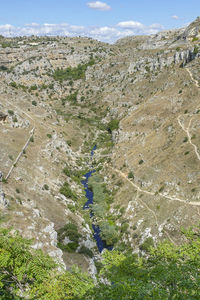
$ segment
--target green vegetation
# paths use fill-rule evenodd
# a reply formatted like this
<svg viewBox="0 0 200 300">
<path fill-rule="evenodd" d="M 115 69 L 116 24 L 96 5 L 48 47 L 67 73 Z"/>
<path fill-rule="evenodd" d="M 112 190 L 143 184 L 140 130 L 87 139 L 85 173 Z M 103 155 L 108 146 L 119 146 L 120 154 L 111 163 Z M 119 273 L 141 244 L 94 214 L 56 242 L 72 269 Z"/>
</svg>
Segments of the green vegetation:
<svg viewBox="0 0 200 300">
<path fill-rule="evenodd" d="M 62 194 L 67 198 L 69 198 L 75 201 L 77 201 L 78 197 L 77 197 L 76 193 L 73 192 L 70 187 L 68 183 L 66 181 L 60 189 L 60 193 Z"/>
<path fill-rule="evenodd" d="M 41 251 L 30 248 L 31 242 L 22 238 L 18 233 L 12 234 L 7 230 L 0 228 L 0 299 L 4 300 L 35 299 L 45 299 L 49 300 L 52 299 L 56 300 L 67 299 L 84 299 L 85 295 L 87 295 L 88 290 L 92 289 L 94 285 L 92 279 L 90 279 L 88 275 L 84 274 L 78 269 L 74 268 L 70 271 L 66 271 L 58 272 L 56 264 L 51 257 L 42 253 Z"/>
<path fill-rule="evenodd" d="M 128 178 L 130 179 L 134 179 L 134 175 L 132 171 L 131 170 L 128 174 Z"/>
<path fill-rule="evenodd" d="M 9 85 L 14 88 L 18 88 L 16 82 L 11 82 Z"/>
<path fill-rule="evenodd" d="M 53 78 L 56 80 L 61 82 L 67 80 L 74 80 L 85 79 L 85 73 L 87 69 L 88 66 L 90 66 L 94 65 L 95 62 L 92 58 L 87 64 L 77 65 L 79 66 L 74 68 L 70 67 L 66 68 L 67 69 L 60 68 L 56 69 L 53 74 Z"/>
<path fill-rule="evenodd" d="M 8 68 L 6 66 L 2 65 L 0 67 L 0 71 L 8 71 Z"/>
<path fill-rule="evenodd" d="M 146 239 L 143 244 L 140 245 L 140 250 L 142 250 L 146 252 L 149 252 L 152 246 L 153 247 L 154 246 L 153 239 L 150 237 Z"/>
<path fill-rule="evenodd" d="M 199 51 L 198 47 L 195 45 L 194 50 L 194 54 L 197 55 Z"/>
<path fill-rule="evenodd" d="M 43 189 L 47 191 L 49 190 L 49 186 L 46 184 L 44 184 Z"/>
<path fill-rule="evenodd" d="M 32 104 L 33 106 L 37 106 L 37 102 L 34 100 L 33 99 Z"/>
<path fill-rule="evenodd" d="M 90 177 L 88 185 L 89 187 L 93 192 L 93 204 L 91 208 L 97 221 L 101 231 L 101 235 L 102 239 L 106 241 L 107 245 L 112 245 L 116 243 L 118 239 L 117 227 L 116 227 L 114 223 L 110 222 L 109 221 L 109 211 L 110 205 L 113 201 L 113 199 L 111 193 L 106 189 L 106 185 L 104 184 L 103 179 L 100 175 L 94 175 Z"/>
<path fill-rule="evenodd" d="M 62 228 L 58 231 L 58 242 L 59 240 L 58 246 L 64 251 L 71 252 L 75 252 L 79 244 L 79 240 L 81 236 L 81 234 L 79 234 L 77 225 L 72 223 L 68 223 Z M 65 245 L 64 241 L 66 237 L 71 241 Z"/>
<path fill-rule="evenodd" d="M 107 127 L 109 132 L 111 133 L 112 131 L 120 129 L 119 128 L 119 120 L 115 119 L 114 119 L 109 122 Z"/>
<path fill-rule="evenodd" d="M 14 114 L 14 111 L 12 110 L 8 110 L 8 114 L 11 116 L 15 115 Z"/>
<path fill-rule="evenodd" d="M 66 102 L 70 102 L 74 104 L 77 102 L 77 97 L 78 91 L 74 92 L 76 93 L 71 94 L 66 97 L 62 99 L 62 105 L 65 105 Z"/>
<path fill-rule="evenodd" d="M 51 299 L 58 300 L 67 299 L 94 300 L 111 299 L 115 300 L 120 299 L 152 299 L 161 300 L 174 299 L 193 300 L 200 298 L 199 272 L 200 264 L 200 226 L 195 227 L 195 228 L 183 231 L 184 238 L 185 242 L 180 245 L 175 245 L 170 242 L 165 241 L 161 243 L 156 247 L 151 246 L 152 242 L 148 242 L 148 256 L 140 256 L 126 252 L 122 253 L 115 250 L 110 252 L 106 250 L 103 254 L 103 260 L 101 263 L 97 262 L 98 270 L 97 282 L 94 284 L 93 280 L 86 274 L 84 274 L 75 267 L 68 271 L 59 272 L 53 259 L 39 251 L 30 248 L 31 242 L 22 238 L 19 234 L 11 232 L 5 229 L 0 229 L 0 298 L 5 300 L 18 299 Z M 65 229 L 69 236 L 74 231 L 76 232 L 75 226 L 71 224 Z"/>
</svg>

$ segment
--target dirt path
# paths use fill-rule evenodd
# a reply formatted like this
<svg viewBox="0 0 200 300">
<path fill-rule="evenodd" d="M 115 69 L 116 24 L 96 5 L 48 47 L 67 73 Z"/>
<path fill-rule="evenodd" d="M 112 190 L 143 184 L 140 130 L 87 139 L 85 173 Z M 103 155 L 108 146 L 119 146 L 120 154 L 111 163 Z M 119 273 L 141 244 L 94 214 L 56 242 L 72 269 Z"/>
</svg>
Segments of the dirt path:
<svg viewBox="0 0 200 300">
<path fill-rule="evenodd" d="M 17 157 L 12 165 L 9 170 L 5 179 L 8 180 L 17 164 L 19 161 L 24 152 L 28 146 L 30 142 L 34 135 L 35 131 L 35 120 L 27 113 L 20 108 L 16 106 L 11 102 L 7 100 L 7 102 L 10 106 L 14 107 L 17 111 L 19 111 L 27 117 L 33 122 L 33 126 L 29 133 L 29 136 Z"/>
<path fill-rule="evenodd" d="M 194 79 L 192 74 L 190 70 L 187 68 L 185 68 L 186 70 L 189 74 L 192 80 L 196 86 L 196 87 L 200 88 L 198 81 Z"/>
<path fill-rule="evenodd" d="M 155 194 L 154 192 L 150 192 L 146 190 L 142 189 L 137 185 L 130 180 L 124 173 L 117 169 L 109 166 L 107 166 L 116 172 L 122 177 L 128 181 L 136 190 L 142 193 L 147 194 L 153 196 L 155 196 Z M 156 194 L 167 199 L 170 201 L 176 201 L 181 202 L 188 205 L 196 206 L 200 206 L 200 202 L 194 202 L 186 200 L 181 199 L 174 196 L 172 196 L 166 195 L 162 193 L 160 193 Z M 153 212 L 149 207 L 149 211 L 150 209 L 154 215 L 156 213 L 154 212 Z"/>
<path fill-rule="evenodd" d="M 198 160 L 200 161 L 200 154 L 199 154 L 197 146 L 192 142 L 192 138 L 190 134 L 190 130 L 189 132 L 191 126 L 192 118 L 193 118 L 192 116 L 189 122 L 188 127 L 186 128 L 183 123 L 182 123 L 180 119 L 182 115 L 179 115 L 177 119 L 178 123 L 182 129 L 187 135 L 189 142 L 192 146 L 193 147 Z M 200 87 L 197 80 L 194 79 L 192 74 L 190 70 L 187 67 L 186 70 L 189 74 L 191 78 L 192 81 L 194 82 L 195 86 L 199 88 Z"/>
<path fill-rule="evenodd" d="M 192 118 L 190 119 L 189 124 L 187 128 L 185 128 L 180 119 L 182 115 L 181 115 L 179 116 L 178 116 L 177 120 L 180 126 L 187 135 L 189 143 L 193 146 L 194 150 L 198 160 L 200 161 L 200 154 L 199 154 L 197 146 L 192 142 L 192 138 L 189 131 L 191 125 L 192 119 Z"/>
</svg>

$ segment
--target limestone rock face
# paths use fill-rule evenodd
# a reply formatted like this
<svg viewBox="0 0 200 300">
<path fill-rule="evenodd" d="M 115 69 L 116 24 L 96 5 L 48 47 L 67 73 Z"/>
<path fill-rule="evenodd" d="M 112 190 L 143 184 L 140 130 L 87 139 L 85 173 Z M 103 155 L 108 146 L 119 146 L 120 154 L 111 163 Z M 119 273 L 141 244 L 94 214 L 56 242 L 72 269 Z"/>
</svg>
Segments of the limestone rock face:
<svg viewBox="0 0 200 300">
<path fill-rule="evenodd" d="M 0 208 L 4 208 L 8 207 L 9 203 L 9 202 L 5 197 L 5 193 L 4 195 L 3 191 L 0 191 Z"/>
<path fill-rule="evenodd" d="M 2 184 L 3 174 L 0 170 L 0 208 L 5 208 L 9 205 L 9 201 L 5 198 L 5 195 L 3 191 Z"/>
</svg>

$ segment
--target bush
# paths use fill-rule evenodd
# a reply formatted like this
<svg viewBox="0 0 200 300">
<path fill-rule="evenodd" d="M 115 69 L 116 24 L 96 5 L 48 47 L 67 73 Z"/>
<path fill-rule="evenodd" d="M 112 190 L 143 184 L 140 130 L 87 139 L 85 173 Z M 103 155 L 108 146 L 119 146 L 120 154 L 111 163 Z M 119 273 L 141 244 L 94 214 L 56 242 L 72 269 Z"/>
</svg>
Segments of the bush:
<svg viewBox="0 0 200 300">
<path fill-rule="evenodd" d="M 108 123 L 108 124 L 107 128 L 110 133 L 112 133 L 112 131 L 120 129 L 119 128 L 119 120 L 115 119 L 114 119 L 112 120 Z"/>
<path fill-rule="evenodd" d="M 2 65 L 0 67 L 0 71 L 8 71 L 8 68 L 6 66 Z"/>
<path fill-rule="evenodd" d="M 76 92 L 72 94 L 67 96 L 66 98 L 62 99 L 62 103 L 64 106 L 65 102 L 70 101 L 68 102 L 76 103 L 77 101 L 77 96 L 78 92 L 76 90 Z"/>
<path fill-rule="evenodd" d="M 34 100 L 33 99 L 32 104 L 33 106 L 37 106 L 37 102 Z"/>
<path fill-rule="evenodd" d="M 93 59 L 92 59 L 86 64 L 80 65 L 79 63 L 78 67 L 74 67 L 76 68 L 69 67 L 65 69 L 61 68 L 56 69 L 53 74 L 53 78 L 58 81 L 70 80 L 74 80 L 85 79 L 85 73 L 87 69 L 88 66 L 92 66 L 95 63 Z"/>
<path fill-rule="evenodd" d="M 77 225 L 76 225 L 72 223 L 69 223 L 67 224 L 62 228 L 58 231 L 58 239 L 61 244 L 62 242 L 65 238 L 66 236 L 71 242 L 78 243 L 79 241 L 80 236 L 81 238 L 81 234 L 79 234 Z"/>
<path fill-rule="evenodd" d="M 11 87 L 16 88 L 17 88 L 17 86 L 16 82 L 11 82 L 10 85 Z"/>
<path fill-rule="evenodd" d="M 78 199 L 76 194 L 72 191 L 68 183 L 66 181 L 60 189 L 60 193 L 64 195 L 66 198 L 70 198 L 75 201 Z"/>
<path fill-rule="evenodd" d="M 46 184 L 44 184 L 43 189 L 45 190 L 49 190 L 49 186 Z"/>
<path fill-rule="evenodd" d="M 8 114 L 11 116 L 15 115 L 14 114 L 14 111 L 12 110 L 8 110 Z"/>
<path fill-rule="evenodd" d="M 130 179 L 133 178 L 134 180 L 134 175 L 132 171 L 131 170 L 128 174 L 128 178 Z"/>
<path fill-rule="evenodd" d="M 194 49 L 194 54 L 197 55 L 199 51 L 199 50 L 197 46 L 195 46 Z"/>
<path fill-rule="evenodd" d="M 66 176 L 70 177 L 71 173 L 69 169 L 67 168 L 69 167 L 65 167 L 63 170 L 63 172 Z"/>
<path fill-rule="evenodd" d="M 108 225 L 110 224 L 106 221 L 100 224 L 100 227 L 101 233 L 100 233 L 102 240 L 106 241 L 106 243 L 109 247 L 109 245 L 113 245 L 117 242 L 119 237 L 115 227 L 114 225 Z"/>
<path fill-rule="evenodd" d="M 61 250 L 71 253 L 75 252 L 78 246 L 78 243 L 74 242 L 71 242 L 65 245 L 61 243 L 58 243 L 58 246 Z"/>
<path fill-rule="evenodd" d="M 140 250 L 147 252 L 149 252 L 152 246 L 153 248 L 154 244 L 152 237 L 150 237 L 146 239 L 143 244 L 141 244 L 139 248 L 140 248 Z"/>
<path fill-rule="evenodd" d="M 87 255 L 88 256 L 92 258 L 93 256 L 93 252 L 88 248 L 83 245 L 82 245 L 78 252 L 81 254 Z"/>
</svg>

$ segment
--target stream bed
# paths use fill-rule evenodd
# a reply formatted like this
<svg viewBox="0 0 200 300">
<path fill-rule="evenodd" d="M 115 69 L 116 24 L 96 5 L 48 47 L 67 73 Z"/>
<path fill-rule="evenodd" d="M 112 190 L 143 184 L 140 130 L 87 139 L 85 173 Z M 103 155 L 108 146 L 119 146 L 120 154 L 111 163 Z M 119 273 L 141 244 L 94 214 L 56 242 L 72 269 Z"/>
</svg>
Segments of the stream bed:
<svg viewBox="0 0 200 300">
<path fill-rule="evenodd" d="M 83 184 L 86 194 L 86 196 L 88 200 L 85 204 L 83 208 L 84 210 L 88 209 L 90 209 L 90 217 L 92 218 L 93 217 L 93 213 L 91 209 L 90 208 L 90 205 L 93 204 L 93 193 L 88 187 L 88 181 L 92 174 L 96 172 L 94 169 L 84 175 L 85 179 L 80 182 Z M 92 227 L 94 232 L 93 236 L 96 242 L 97 246 L 97 247 L 100 253 L 105 249 L 111 250 L 114 248 L 111 246 L 107 246 L 105 242 L 101 239 L 100 230 L 99 226 L 94 224 L 92 224 Z M 96 149 L 96 147 L 95 145 L 91 152 L 91 160 L 92 158 Z"/>
</svg>

